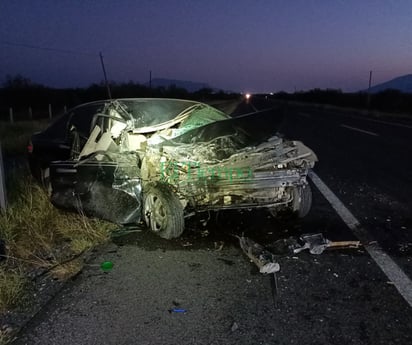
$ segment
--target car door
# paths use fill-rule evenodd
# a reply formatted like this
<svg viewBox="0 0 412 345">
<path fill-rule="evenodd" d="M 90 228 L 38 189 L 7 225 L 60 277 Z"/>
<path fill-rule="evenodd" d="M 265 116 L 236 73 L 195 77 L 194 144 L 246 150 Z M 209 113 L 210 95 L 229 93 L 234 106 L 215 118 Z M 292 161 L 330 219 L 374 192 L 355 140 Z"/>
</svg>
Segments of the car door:
<svg viewBox="0 0 412 345">
<path fill-rule="evenodd" d="M 64 131 L 64 135 L 60 134 L 59 137 L 64 137 L 65 153 L 58 156 L 55 154 L 50 162 L 50 169 L 49 174 L 52 193 L 52 202 L 58 206 L 68 208 L 77 208 L 79 201 L 77 195 L 76 188 L 79 188 L 77 169 L 78 159 L 77 161 L 79 151 L 86 141 L 91 131 L 91 126 L 95 115 L 103 106 L 103 102 L 96 102 L 71 109 L 63 116 L 64 120 L 64 126 L 60 126 Z M 57 132 L 52 128 L 51 133 Z"/>
<path fill-rule="evenodd" d="M 80 211 L 87 215 L 111 221 L 120 224 L 140 222 L 141 212 L 141 185 L 139 179 L 134 179 L 122 178 L 121 168 L 117 162 L 113 162 L 88 158 L 82 161 L 58 161 L 52 162 L 50 168 L 52 191 L 51 200 L 57 206 Z"/>
<path fill-rule="evenodd" d="M 85 214 L 119 223 L 135 222 L 140 220 L 140 196 L 139 181 L 135 179 L 135 187 L 133 192 L 115 186 L 126 186 L 130 181 L 120 179 L 122 169 L 134 168 L 132 163 L 120 166 L 115 159 L 110 159 L 100 153 L 95 155 L 91 154 L 79 159 L 80 153 L 90 134 L 92 126 L 95 120 L 96 113 L 100 111 L 99 107 L 87 107 L 88 109 L 77 109 L 73 115 L 68 127 L 78 142 L 73 144 L 69 160 L 51 161 L 50 170 L 50 176 L 52 191 L 52 201 L 56 206 L 80 210 Z"/>
</svg>

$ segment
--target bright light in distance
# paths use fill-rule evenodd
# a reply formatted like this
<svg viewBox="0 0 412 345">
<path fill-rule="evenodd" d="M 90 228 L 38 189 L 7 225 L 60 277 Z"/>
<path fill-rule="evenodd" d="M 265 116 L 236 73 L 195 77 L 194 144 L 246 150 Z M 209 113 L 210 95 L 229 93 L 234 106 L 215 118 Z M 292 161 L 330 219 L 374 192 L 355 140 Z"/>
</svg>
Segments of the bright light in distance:
<svg viewBox="0 0 412 345">
<path fill-rule="evenodd" d="M 251 94 L 250 93 L 246 93 L 245 96 L 246 100 L 249 100 L 251 96 Z"/>
</svg>

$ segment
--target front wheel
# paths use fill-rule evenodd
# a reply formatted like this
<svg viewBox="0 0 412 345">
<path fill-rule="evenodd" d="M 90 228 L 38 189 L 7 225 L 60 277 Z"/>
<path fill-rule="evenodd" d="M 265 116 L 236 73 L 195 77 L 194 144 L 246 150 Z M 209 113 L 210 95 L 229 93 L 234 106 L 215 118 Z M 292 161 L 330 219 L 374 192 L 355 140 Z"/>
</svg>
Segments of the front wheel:
<svg viewBox="0 0 412 345">
<path fill-rule="evenodd" d="M 312 204 L 312 192 L 309 184 L 307 184 L 302 186 L 296 187 L 293 190 L 293 211 L 297 212 L 299 218 L 302 218 L 306 216 L 309 212 L 311 208 Z"/>
<path fill-rule="evenodd" d="M 146 223 L 153 232 L 166 239 L 170 239 L 178 237 L 183 233 L 184 227 L 183 207 L 175 193 L 173 193 L 167 185 L 160 183 L 148 185 L 143 191 L 143 214 Z"/>
</svg>

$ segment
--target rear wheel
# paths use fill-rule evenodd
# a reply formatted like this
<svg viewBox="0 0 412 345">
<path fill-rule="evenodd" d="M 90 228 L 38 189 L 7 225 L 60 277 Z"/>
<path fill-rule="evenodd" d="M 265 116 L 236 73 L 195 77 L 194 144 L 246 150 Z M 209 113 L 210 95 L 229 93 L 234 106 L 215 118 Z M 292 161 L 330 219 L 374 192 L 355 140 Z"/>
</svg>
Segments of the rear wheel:
<svg viewBox="0 0 412 345">
<path fill-rule="evenodd" d="M 170 239 L 178 237 L 183 233 L 184 227 L 183 207 L 176 194 L 172 192 L 170 188 L 167 185 L 160 183 L 148 185 L 143 191 L 143 214 L 146 223 L 153 232 L 166 239 Z"/>
</svg>

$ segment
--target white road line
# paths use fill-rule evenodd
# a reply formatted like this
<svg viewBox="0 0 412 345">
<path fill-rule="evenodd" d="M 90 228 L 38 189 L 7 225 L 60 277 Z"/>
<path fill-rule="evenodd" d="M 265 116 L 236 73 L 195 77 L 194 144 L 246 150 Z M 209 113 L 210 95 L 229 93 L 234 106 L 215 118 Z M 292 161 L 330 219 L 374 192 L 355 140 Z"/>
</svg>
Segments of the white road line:
<svg viewBox="0 0 412 345">
<path fill-rule="evenodd" d="M 298 115 L 303 116 L 309 118 L 311 117 L 311 115 L 307 113 L 299 112 Z"/>
<path fill-rule="evenodd" d="M 309 176 L 315 185 L 335 210 L 341 218 L 363 244 L 368 253 L 394 285 L 402 296 L 412 308 L 412 281 L 393 260 L 389 255 L 385 253 L 381 247 L 374 240 L 372 244 L 372 240 L 371 236 L 366 229 L 363 228 L 360 223 L 323 181 L 319 178 L 317 174 L 310 170 Z"/>
<path fill-rule="evenodd" d="M 412 126 L 398 123 L 394 122 L 390 122 L 381 120 L 370 119 L 366 118 L 356 117 L 356 119 L 358 119 L 372 122 L 384 124 L 394 126 L 401 127 L 405 128 L 412 129 Z"/>
<path fill-rule="evenodd" d="M 354 127 L 352 127 L 347 125 L 341 124 L 340 126 L 348 129 L 356 131 L 370 135 L 375 136 L 379 136 L 379 134 L 372 132 L 364 130 Z"/>
</svg>

